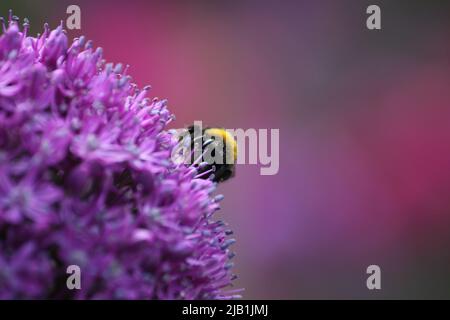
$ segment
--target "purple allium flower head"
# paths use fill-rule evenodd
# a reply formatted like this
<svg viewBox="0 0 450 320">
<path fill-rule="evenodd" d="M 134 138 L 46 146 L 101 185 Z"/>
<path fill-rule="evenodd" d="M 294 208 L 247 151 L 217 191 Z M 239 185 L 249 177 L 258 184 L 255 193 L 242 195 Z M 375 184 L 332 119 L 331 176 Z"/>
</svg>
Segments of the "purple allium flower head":
<svg viewBox="0 0 450 320">
<path fill-rule="evenodd" d="M 0 38 L 0 298 L 115 299 L 220 299 L 237 297 L 236 291 L 228 288 L 235 276 L 231 272 L 230 233 L 223 222 L 212 219 L 213 213 L 218 210 L 221 197 L 212 195 L 215 187 L 211 181 L 196 178 L 196 169 L 172 162 L 170 155 L 177 141 L 164 128 L 173 119 L 164 100 L 146 98 L 148 88 L 138 90 L 121 66 L 103 63 L 101 49 L 96 49 L 82 37 L 69 44 L 62 26 L 52 31 L 46 25 L 43 34 L 36 38 L 27 35 L 28 21 L 21 27 L 11 15 Z M 69 290 L 66 285 L 68 265 L 78 265 L 81 269 L 81 290 Z"/>
</svg>

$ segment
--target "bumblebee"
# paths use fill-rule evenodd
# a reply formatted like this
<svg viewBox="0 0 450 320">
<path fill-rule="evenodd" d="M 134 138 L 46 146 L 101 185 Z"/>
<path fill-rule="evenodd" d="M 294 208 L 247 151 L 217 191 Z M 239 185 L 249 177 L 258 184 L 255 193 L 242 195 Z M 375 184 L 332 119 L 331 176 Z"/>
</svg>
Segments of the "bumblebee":
<svg viewBox="0 0 450 320">
<path fill-rule="evenodd" d="M 202 128 L 192 125 L 186 129 L 188 129 L 191 140 L 191 160 L 194 165 L 197 166 L 197 178 L 210 179 L 217 183 L 226 181 L 233 177 L 234 177 L 237 157 L 237 143 L 233 136 L 223 128 L 218 128 L 210 127 Z M 207 154 L 211 157 L 205 160 Z M 195 155 L 200 155 L 200 158 L 196 158 Z M 211 159 L 219 160 L 217 161 L 211 161 Z"/>
</svg>

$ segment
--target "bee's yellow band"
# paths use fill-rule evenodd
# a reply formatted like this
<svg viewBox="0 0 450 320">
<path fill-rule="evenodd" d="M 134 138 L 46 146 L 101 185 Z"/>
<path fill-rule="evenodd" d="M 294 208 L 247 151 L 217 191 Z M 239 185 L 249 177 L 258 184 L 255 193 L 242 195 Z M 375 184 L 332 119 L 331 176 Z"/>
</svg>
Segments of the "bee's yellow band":
<svg viewBox="0 0 450 320">
<path fill-rule="evenodd" d="M 212 136 L 217 136 L 222 138 L 227 148 L 227 150 L 231 150 L 233 152 L 232 157 L 236 162 L 237 158 L 237 143 L 233 136 L 228 132 L 224 129 L 218 128 L 210 128 L 205 130 L 205 134 Z"/>
</svg>

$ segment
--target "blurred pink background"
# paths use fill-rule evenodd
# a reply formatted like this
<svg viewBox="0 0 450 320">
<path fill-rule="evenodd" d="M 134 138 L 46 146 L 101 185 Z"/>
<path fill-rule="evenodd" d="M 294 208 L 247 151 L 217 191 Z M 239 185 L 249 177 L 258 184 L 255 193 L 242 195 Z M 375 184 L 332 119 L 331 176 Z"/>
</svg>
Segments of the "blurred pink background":
<svg viewBox="0 0 450 320">
<path fill-rule="evenodd" d="M 276 176 L 261 176 L 257 165 L 238 166 L 236 178 L 220 186 L 218 190 L 226 196 L 220 216 L 235 230 L 235 270 L 239 277 L 235 286 L 245 287 L 244 297 L 249 299 L 380 298 L 450 298 L 450 79 L 449 4 L 442 1 L 376 1 L 382 9 L 382 31 L 368 31 L 365 26 L 367 1 L 94 1 L 16 1 L 1 5 L 2 15 L 11 7 L 18 16 L 31 18 L 33 32 L 39 32 L 43 23 L 48 20 L 53 26 L 66 17 L 65 9 L 70 4 L 78 4 L 82 11 L 82 30 L 69 32 L 71 39 L 82 34 L 103 48 L 107 60 L 131 65 L 129 72 L 140 87 L 151 83 L 153 96 L 168 98 L 171 109 L 177 117 L 173 127 L 183 127 L 198 119 L 209 125 L 231 128 L 280 128 L 280 170 Z M 369 291 L 366 287 L 366 267 L 372 264 L 380 265 L 382 272 L 382 291 Z"/>
</svg>

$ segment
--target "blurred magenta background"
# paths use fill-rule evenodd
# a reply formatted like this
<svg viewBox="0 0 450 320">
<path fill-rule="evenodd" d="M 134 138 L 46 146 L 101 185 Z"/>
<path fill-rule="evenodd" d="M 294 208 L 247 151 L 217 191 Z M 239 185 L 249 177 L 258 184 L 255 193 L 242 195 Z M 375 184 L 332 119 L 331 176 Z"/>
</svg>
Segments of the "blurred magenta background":
<svg viewBox="0 0 450 320">
<path fill-rule="evenodd" d="M 11 7 L 17 16 L 30 18 L 33 33 L 38 33 L 46 20 L 54 27 L 65 17 L 68 4 L 79 4 L 82 12 L 82 30 L 68 32 L 71 38 L 84 34 L 104 49 L 107 60 L 131 65 L 129 72 L 140 87 L 151 83 L 153 96 L 168 98 L 171 109 L 177 117 L 173 127 L 183 127 L 197 120 L 227 128 L 280 128 L 280 172 L 273 176 L 261 176 L 257 165 L 238 166 L 236 179 L 219 186 L 219 191 L 226 196 L 220 216 L 233 227 L 237 239 L 235 265 L 239 278 L 235 286 L 245 287 L 244 297 L 248 299 L 381 298 L 450 298 L 450 3 L 442 1 L 375 1 L 382 8 L 382 31 L 368 31 L 365 26 L 367 1 L 215 1 L 68 1 L 64 0 L 28 1 L 19 0 L 0 3 L 1 16 Z M 382 291 L 369 291 L 366 287 L 366 268 L 373 263 L 382 268 Z"/>
</svg>

